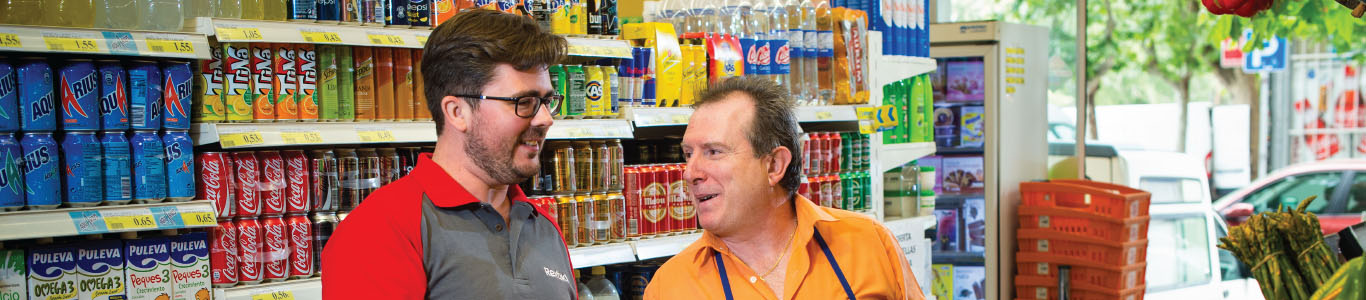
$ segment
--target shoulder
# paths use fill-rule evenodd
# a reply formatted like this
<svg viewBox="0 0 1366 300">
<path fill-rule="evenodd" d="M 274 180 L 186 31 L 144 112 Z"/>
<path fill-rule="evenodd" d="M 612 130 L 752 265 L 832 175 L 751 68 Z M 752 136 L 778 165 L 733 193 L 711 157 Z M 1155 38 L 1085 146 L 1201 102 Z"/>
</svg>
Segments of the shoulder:
<svg viewBox="0 0 1366 300">
<path fill-rule="evenodd" d="M 699 264 L 705 260 L 706 249 L 711 249 L 704 246 L 702 241 L 699 239 L 672 257 L 657 269 L 649 284 L 647 293 L 670 292 L 682 288 L 689 290 L 695 290 Z"/>
<path fill-rule="evenodd" d="M 337 228 L 333 235 L 333 240 L 339 239 L 359 238 L 368 239 L 377 234 L 386 237 L 397 237 L 414 238 L 420 235 L 420 228 L 422 195 L 423 191 L 416 179 L 409 176 L 382 187 L 370 195 L 342 221 L 338 223 Z"/>
<path fill-rule="evenodd" d="M 838 209 L 825 207 L 820 207 L 819 209 L 837 219 L 832 222 L 821 222 L 817 223 L 819 229 L 830 229 L 822 232 L 826 235 L 825 231 L 836 231 L 841 233 L 860 234 L 869 234 L 873 233 L 884 234 L 888 234 L 890 231 L 878 221 L 870 216 L 861 213 Z"/>
</svg>

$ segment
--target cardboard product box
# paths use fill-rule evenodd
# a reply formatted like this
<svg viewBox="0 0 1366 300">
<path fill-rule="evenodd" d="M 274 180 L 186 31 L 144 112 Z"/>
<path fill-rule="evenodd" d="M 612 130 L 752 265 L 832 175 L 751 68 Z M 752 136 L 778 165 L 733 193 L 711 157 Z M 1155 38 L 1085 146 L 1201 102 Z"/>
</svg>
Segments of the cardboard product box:
<svg viewBox="0 0 1366 300">
<path fill-rule="evenodd" d="M 173 283 L 172 284 L 173 300 L 185 300 L 208 299 L 212 293 L 210 274 L 210 251 L 207 232 L 192 232 L 171 237 L 170 245 Z"/>
<path fill-rule="evenodd" d="M 931 266 L 932 285 L 932 294 L 938 299 L 951 300 L 954 292 L 954 287 L 953 283 L 954 279 L 954 266 L 950 264 L 935 264 Z"/>
<path fill-rule="evenodd" d="M 984 162 L 982 156 L 947 156 L 941 160 L 943 167 L 941 172 L 939 172 L 942 182 L 941 186 L 946 194 L 980 194 L 985 192 L 985 185 L 983 181 L 985 177 L 984 166 Z"/>
<path fill-rule="evenodd" d="M 937 231 L 933 246 L 935 251 L 946 252 L 957 252 L 961 251 L 959 243 L 959 232 L 958 227 L 959 221 L 957 207 L 950 209 L 937 209 L 934 211 L 937 221 L 936 231 Z"/>
<path fill-rule="evenodd" d="M 154 300 L 170 299 L 172 292 L 172 287 L 171 266 L 171 253 L 169 249 L 170 239 L 163 237 L 152 237 L 139 239 L 125 240 L 126 274 L 127 295 L 129 300 Z"/>
<path fill-rule="evenodd" d="M 28 299 L 26 262 L 27 258 L 23 249 L 0 249 L 0 299 L 13 299 L 24 300 Z"/>
<path fill-rule="evenodd" d="M 938 147 L 957 147 L 961 141 L 960 132 L 961 128 L 961 106 L 956 105 L 936 104 L 933 111 L 934 139 Z"/>
<path fill-rule="evenodd" d="M 116 300 L 125 298 L 126 286 L 124 280 L 125 260 L 122 249 L 123 245 L 122 241 L 110 239 L 111 240 L 97 240 L 83 241 L 74 246 L 77 250 L 78 291 L 80 299 Z"/>
<path fill-rule="evenodd" d="M 975 105 L 961 106 L 960 113 L 960 140 L 959 147 L 983 147 L 985 138 L 985 111 L 983 106 Z"/>
<path fill-rule="evenodd" d="M 78 299 L 78 291 L 76 286 L 78 282 L 76 248 L 63 244 L 37 246 L 30 249 L 28 258 L 28 294 L 31 299 L 57 300 L 62 299 Z"/>
<path fill-rule="evenodd" d="M 935 101 L 946 101 L 946 86 L 947 74 L 946 70 L 947 64 L 947 59 L 940 58 L 942 59 L 936 59 L 937 68 L 930 75 L 932 86 L 932 96 Z"/>
<path fill-rule="evenodd" d="M 964 247 L 967 252 L 984 252 L 986 235 L 985 231 L 986 227 L 985 218 L 985 200 L 982 198 L 972 198 L 964 201 L 964 205 L 962 209 L 964 236 Z"/>
<path fill-rule="evenodd" d="M 984 64 L 981 58 L 954 59 L 946 63 L 945 99 L 948 101 L 966 102 L 983 101 L 985 97 L 985 79 Z"/>
<path fill-rule="evenodd" d="M 985 299 L 986 293 L 985 278 L 986 280 L 986 272 L 985 267 L 979 266 L 954 266 L 954 278 L 953 282 L 954 290 L 953 300 L 981 300 Z"/>
</svg>

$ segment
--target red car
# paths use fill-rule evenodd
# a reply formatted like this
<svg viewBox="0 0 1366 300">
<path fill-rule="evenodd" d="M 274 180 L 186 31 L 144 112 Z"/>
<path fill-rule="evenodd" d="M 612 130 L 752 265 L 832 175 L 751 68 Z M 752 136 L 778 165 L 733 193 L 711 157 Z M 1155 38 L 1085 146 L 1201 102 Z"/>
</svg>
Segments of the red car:
<svg viewBox="0 0 1366 300">
<path fill-rule="evenodd" d="M 1318 216 L 1324 234 L 1334 233 L 1346 227 L 1362 222 L 1363 213 L 1366 209 L 1366 160 L 1334 160 L 1301 164 L 1287 167 L 1260 178 L 1249 185 L 1234 191 L 1214 202 L 1214 207 L 1227 221 L 1231 226 L 1240 224 L 1253 214 L 1275 210 L 1281 207 L 1294 208 L 1304 199 L 1311 195 L 1319 197 L 1305 209 Z"/>
</svg>

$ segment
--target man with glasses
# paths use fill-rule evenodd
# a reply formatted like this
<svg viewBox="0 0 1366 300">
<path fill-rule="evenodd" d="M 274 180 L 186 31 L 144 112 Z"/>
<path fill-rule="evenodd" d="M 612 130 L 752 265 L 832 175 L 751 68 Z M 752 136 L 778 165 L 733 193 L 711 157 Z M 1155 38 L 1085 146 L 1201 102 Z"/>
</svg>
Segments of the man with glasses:
<svg viewBox="0 0 1366 300">
<path fill-rule="evenodd" d="M 376 191 L 340 223 L 323 252 L 323 297 L 329 299 L 569 299 L 576 294 L 567 250 L 556 226 L 531 204 L 516 184 L 537 175 L 542 144 L 563 97 L 556 95 L 546 70 L 565 56 L 566 40 L 541 29 L 529 18 L 487 10 L 461 12 L 432 31 L 421 61 L 428 109 L 432 112 L 438 137 L 434 153 L 422 155 L 409 175 Z"/>
</svg>

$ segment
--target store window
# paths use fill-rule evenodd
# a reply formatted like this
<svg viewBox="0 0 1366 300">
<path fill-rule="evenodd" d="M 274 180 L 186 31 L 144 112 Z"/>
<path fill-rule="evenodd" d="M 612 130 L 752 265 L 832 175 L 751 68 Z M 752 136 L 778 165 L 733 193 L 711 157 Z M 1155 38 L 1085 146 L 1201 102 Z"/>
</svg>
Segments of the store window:
<svg viewBox="0 0 1366 300">
<path fill-rule="evenodd" d="M 1324 172 L 1289 176 L 1249 195 L 1245 202 L 1253 205 L 1256 212 L 1273 211 L 1283 206 L 1290 208 L 1296 207 L 1301 201 L 1310 196 L 1319 197 L 1309 205 L 1306 210 L 1318 214 L 1323 214 L 1329 204 L 1333 189 L 1342 181 L 1342 172 Z"/>
<path fill-rule="evenodd" d="M 1207 201 L 1204 195 L 1208 195 L 1208 191 L 1205 191 L 1199 180 L 1190 178 L 1164 177 L 1144 177 L 1140 179 L 1139 188 L 1151 193 L 1151 202 L 1155 204 L 1158 203 L 1203 203 Z"/>
<path fill-rule="evenodd" d="M 1155 218 L 1150 221 L 1148 234 L 1149 242 L 1147 256 L 1146 284 L 1149 292 L 1160 291 L 1208 283 L 1212 280 L 1210 242 L 1205 215 L 1197 215 L 1188 217 L 1168 218 Z"/>
<path fill-rule="evenodd" d="M 1349 191 L 1345 209 L 1345 213 L 1350 214 L 1360 214 L 1364 211 L 1366 211 L 1366 172 L 1358 172 L 1354 177 Z"/>
</svg>

